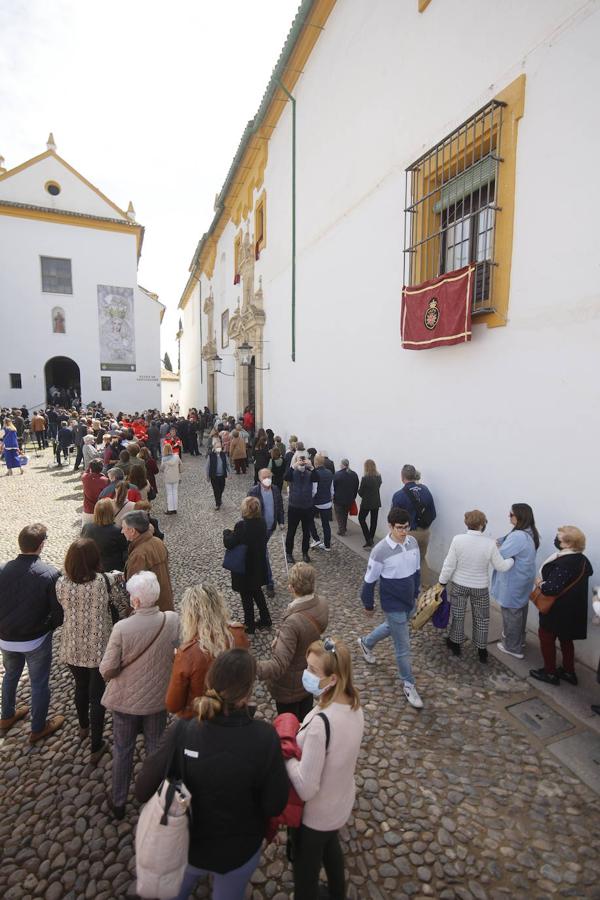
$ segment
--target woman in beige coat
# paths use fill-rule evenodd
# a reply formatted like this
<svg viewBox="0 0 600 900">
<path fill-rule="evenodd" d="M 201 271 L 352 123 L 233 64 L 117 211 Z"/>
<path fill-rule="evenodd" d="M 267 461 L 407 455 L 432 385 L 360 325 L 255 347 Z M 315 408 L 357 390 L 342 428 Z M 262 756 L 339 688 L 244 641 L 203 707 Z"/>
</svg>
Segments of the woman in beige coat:
<svg viewBox="0 0 600 900">
<path fill-rule="evenodd" d="M 161 612 L 157 605 L 161 587 L 153 572 L 141 571 L 126 581 L 134 614 L 115 625 L 100 665 L 100 672 L 107 685 L 102 700 L 103 706 L 112 711 L 113 727 L 112 810 L 117 819 L 123 819 L 132 770 L 135 743 L 140 725 L 143 730 L 146 754 L 151 754 L 156 750 L 167 719 L 165 698 L 172 667 L 174 650 L 178 643 L 179 617 L 174 611 Z"/>
<path fill-rule="evenodd" d="M 163 455 L 160 470 L 163 473 L 167 500 L 167 506 L 166 515 L 177 514 L 178 498 L 178 488 L 181 477 L 182 469 L 182 462 L 179 454 L 173 452 L 172 446 L 166 442 L 163 449 Z"/>
<path fill-rule="evenodd" d="M 237 429 L 232 432 L 231 439 L 229 445 L 229 454 L 231 463 L 235 468 L 236 474 L 245 473 L 247 465 L 247 446 L 245 441 Z"/>
<path fill-rule="evenodd" d="M 278 714 L 289 712 L 295 714 L 301 723 L 313 706 L 313 697 L 303 688 L 302 675 L 306 665 L 307 648 L 322 635 L 328 625 L 328 603 L 315 595 L 315 570 L 308 564 L 301 562 L 292 566 L 289 571 L 289 588 L 293 598 L 283 615 L 280 629 L 273 643 L 271 659 L 257 662 L 257 677 L 267 682 L 267 686 L 275 701 Z"/>
</svg>

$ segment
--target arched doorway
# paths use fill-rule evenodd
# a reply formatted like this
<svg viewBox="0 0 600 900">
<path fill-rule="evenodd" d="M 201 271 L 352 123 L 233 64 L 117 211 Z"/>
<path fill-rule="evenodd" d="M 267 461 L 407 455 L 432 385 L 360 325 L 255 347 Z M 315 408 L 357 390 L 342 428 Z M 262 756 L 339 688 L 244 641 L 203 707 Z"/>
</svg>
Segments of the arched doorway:
<svg viewBox="0 0 600 900">
<path fill-rule="evenodd" d="M 81 386 L 79 366 L 70 357 L 58 356 L 48 360 L 44 368 L 47 401 L 51 402 L 71 405 L 72 401 L 81 401 Z"/>
</svg>

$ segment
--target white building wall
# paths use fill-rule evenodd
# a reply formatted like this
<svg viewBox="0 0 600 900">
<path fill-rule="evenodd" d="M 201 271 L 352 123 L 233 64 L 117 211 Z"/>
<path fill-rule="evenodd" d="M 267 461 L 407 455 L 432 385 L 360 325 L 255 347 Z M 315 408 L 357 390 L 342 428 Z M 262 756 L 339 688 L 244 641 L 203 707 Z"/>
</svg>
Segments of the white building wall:
<svg viewBox="0 0 600 900">
<path fill-rule="evenodd" d="M 180 379 L 165 378 L 164 375 L 161 379 L 161 403 L 160 407 L 161 411 L 165 413 L 169 411 L 172 404 L 180 404 Z M 184 413 L 187 414 L 187 407 Z"/>
<path fill-rule="evenodd" d="M 432 532 L 431 563 L 440 566 L 452 535 L 462 530 L 464 510 L 478 506 L 488 514 L 490 534 L 506 533 L 511 502 L 530 502 L 542 535 L 540 562 L 551 552 L 556 527 L 576 523 L 588 536 L 588 555 L 600 577 L 599 491 L 594 450 L 600 438 L 597 416 L 600 390 L 593 368 L 600 336 L 596 210 L 600 200 L 599 182 L 592 175 L 600 150 L 599 121 L 593 114 L 599 78 L 600 15 L 597 5 L 568 0 L 500 4 L 487 0 L 445 0 L 418 14 L 415 3 L 347 1 L 336 5 L 297 85 L 297 232 L 296 363 L 290 361 L 291 129 L 289 104 L 270 141 L 265 181 L 267 196 L 267 247 L 256 266 L 262 276 L 266 316 L 264 392 L 265 423 L 285 436 L 293 431 L 337 460 L 346 454 L 359 472 L 366 457 L 374 457 L 383 476 L 383 504 L 387 508 L 405 462 L 415 463 L 435 495 L 439 514 Z M 411 162 L 525 71 L 525 116 L 520 120 L 517 154 L 516 207 L 508 326 L 492 329 L 476 324 L 472 344 L 421 352 L 400 349 L 399 314 L 402 287 L 405 169 Z M 597 661 L 600 635 L 594 629 L 578 654 L 593 666 Z M 213 283 L 218 283 L 221 252 L 232 252 L 234 230 L 229 225 L 219 243 Z"/>
<path fill-rule="evenodd" d="M 203 386 L 201 382 L 201 347 L 203 339 L 200 330 L 200 287 L 196 285 L 182 313 L 183 334 L 180 345 L 180 407 L 187 415 L 187 410 L 192 407 L 200 408 L 204 406 L 203 397 Z"/>
<path fill-rule="evenodd" d="M 2 367 L 0 374 L 0 405 L 26 404 L 31 407 L 43 403 L 46 395 L 44 367 L 48 359 L 57 356 L 68 356 L 80 366 L 82 402 L 101 401 L 108 409 L 134 412 L 157 407 L 160 401 L 160 306 L 137 287 L 137 252 L 135 235 L 0 215 L 0 333 L 3 337 Z M 101 372 L 98 326 L 97 284 L 134 288 L 136 372 Z M 59 294 L 42 292 L 40 256 L 71 258 L 73 294 Z M 66 315 L 66 334 L 52 333 L 51 309 L 56 306 L 63 307 Z M 10 372 L 22 373 L 22 390 L 9 390 Z M 112 380 L 112 392 L 101 392 L 101 375 L 109 375 Z"/>
</svg>

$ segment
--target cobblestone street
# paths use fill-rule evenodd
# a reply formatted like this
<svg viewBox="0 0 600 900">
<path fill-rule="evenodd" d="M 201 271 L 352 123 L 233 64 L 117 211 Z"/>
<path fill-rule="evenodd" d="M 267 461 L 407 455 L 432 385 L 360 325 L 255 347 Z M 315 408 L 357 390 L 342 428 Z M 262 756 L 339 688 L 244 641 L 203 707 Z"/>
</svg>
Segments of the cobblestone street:
<svg viewBox="0 0 600 900">
<path fill-rule="evenodd" d="M 355 640 L 370 627 L 358 598 L 365 562 L 334 539 L 332 553 L 311 552 L 318 575 L 318 591 L 330 601 L 330 634 L 345 638 L 353 651 L 355 674 L 365 711 L 365 737 L 357 774 L 358 794 L 353 816 L 343 832 L 350 898 L 436 897 L 442 900 L 488 900 L 600 896 L 597 841 L 600 830 L 598 798 L 545 750 L 540 750 L 505 709 L 510 702 L 531 694 L 530 687 L 495 660 L 481 666 L 470 643 L 460 659 L 449 656 L 442 633 L 428 625 L 413 638 L 413 659 L 417 686 L 426 706 L 421 712 L 408 706 L 400 690 L 391 642 L 377 646 L 378 665 L 366 667 Z M 18 724 L 0 744 L 1 847 L 0 896 L 6 900 L 82 898 L 104 899 L 136 895 L 133 838 L 140 805 L 131 797 L 124 822 L 116 822 L 109 814 L 110 752 L 95 769 L 88 762 L 89 748 L 79 743 L 71 674 L 58 661 L 59 632 L 55 640 L 51 713 L 64 713 L 68 721 L 56 735 L 31 748 L 27 742 L 29 720 Z M 222 527 L 234 527 L 241 499 L 251 483 L 250 476 L 230 476 L 221 511 L 217 512 L 204 475 L 204 461 L 185 457 L 178 516 L 166 517 L 163 486 L 153 507 L 166 536 L 175 596 L 178 602 L 185 587 L 201 579 L 221 585 L 237 618 L 242 609 L 222 566 Z M 49 468 L 50 452 L 31 461 L 25 476 L 0 479 L 0 559 L 5 560 L 17 555 L 17 533 L 26 524 L 39 520 L 50 528 L 44 558 L 60 567 L 68 544 L 78 534 L 82 499 L 78 472 Z M 282 900 L 292 896 L 291 872 L 282 846 L 269 846 L 255 875 L 249 897 Z M 276 624 L 287 601 L 284 556 L 278 535 L 269 546 L 277 587 L 276 599 L 269 601 Z M 274 706 L 260 684 L 256 690 L 260 716 L 273 717 Z M 273 635 L 257 632 L 251 647 L 258 656 L 267 655 Z M 22 678 L 18 701 L 29 700 L 28 681 Z M 195 896 L 208 896 L 205 886 Z"/>
</svg>

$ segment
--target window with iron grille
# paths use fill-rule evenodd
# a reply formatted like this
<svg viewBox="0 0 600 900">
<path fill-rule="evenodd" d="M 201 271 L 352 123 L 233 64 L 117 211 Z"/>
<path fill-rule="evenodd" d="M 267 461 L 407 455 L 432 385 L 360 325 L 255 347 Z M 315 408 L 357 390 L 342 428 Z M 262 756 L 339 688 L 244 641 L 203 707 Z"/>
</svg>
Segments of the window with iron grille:
<svg viewBox="0 0 600 900">
<path fill-rule="evenodd" d="M 101 376 L 101 391 L 112 391 L 112 381 L 110 376 Z"/>
<path fill-rule="evenodd" d="M 10 387 L 12 389 L 22 389 L 22 378 L 20 373 L 9 373 Z"/>
<path fill-rule="evenodd" d="M 67 259 L 47 257 L 41 257 L 42 289 L 43 292 L 68 294 L 72 294 L 72 285 L 71 260 Z"/>
<path fill-rule="evenodd" d="M 498 264 L 495 258 L 495 240 L 498 187 L 502 174 L 501 146 L 503 102 L 494 99 L 412 164 L 406 171 L 404 254 L 404 284 L 409 285 L 419 284 L 472 263 L 475 268 L 473 283 L 472 309 L 474 315 L 494 311 L 494 271 Z"/>
</svg>

